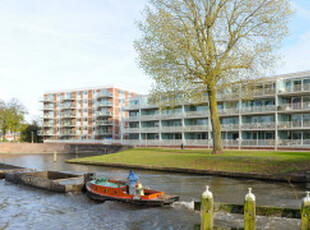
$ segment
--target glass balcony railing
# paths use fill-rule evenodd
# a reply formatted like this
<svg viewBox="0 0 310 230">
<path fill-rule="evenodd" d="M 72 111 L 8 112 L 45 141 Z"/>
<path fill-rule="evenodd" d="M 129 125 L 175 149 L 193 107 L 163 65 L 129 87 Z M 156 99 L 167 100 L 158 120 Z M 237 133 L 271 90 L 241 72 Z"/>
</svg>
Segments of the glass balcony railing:
<svg viewBox="0 0 310 230">
<path fill-rule="evenodd" d="M 274 111 L 276 110 L 276 106 L 274 105 L 266 105 L 264 106 L 255 106 L 243 107 L 242 109 L 242 113 L 260 113 L 260 112 L 264 113 L 268 111 Z"/>
<path fill-rule="evenodd" d="M 241 125 L 242 129 L 274 129 L 275 127 L 275 122 L 261 122 L 259 123 L 244 123 Z"/>
</svg>

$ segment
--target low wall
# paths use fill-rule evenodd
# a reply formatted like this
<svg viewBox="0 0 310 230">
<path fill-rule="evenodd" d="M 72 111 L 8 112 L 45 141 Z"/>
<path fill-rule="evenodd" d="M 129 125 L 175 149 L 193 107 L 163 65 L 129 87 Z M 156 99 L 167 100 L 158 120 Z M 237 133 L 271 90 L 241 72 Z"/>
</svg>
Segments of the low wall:
<svg viewBox="0 0 310 230">
<path fill-rule="evenodd" d="M 104 154 L 113 153 L 126 150 L 133 147 L 131 146 L 114 145 L 92 144 L 79 144 L 73 143 L 75 144 L 65 143 L 8 143 L 0 143 L 0 154 L 50 154 L 55 152 L 60 153 L 93 153 Z"/>
<path fill-rule="evenodd" d="M 69 146 L 65 144 L 51 143 L 4 143 L 0 143 L 0 154 L 34 154 L 51 153 L 55 152 L 62 153 L 67 153 L 69 149 Z"/>
</svg>

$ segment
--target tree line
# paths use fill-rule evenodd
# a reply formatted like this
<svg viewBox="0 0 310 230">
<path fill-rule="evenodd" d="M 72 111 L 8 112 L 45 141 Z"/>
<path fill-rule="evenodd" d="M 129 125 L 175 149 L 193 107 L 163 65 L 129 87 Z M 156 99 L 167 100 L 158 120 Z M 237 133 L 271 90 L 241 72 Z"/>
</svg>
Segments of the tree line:
<svg viewBox="0 0 310 230">
<path fill-rule="evenodd" d="M 0 141 L 7 141 L 5 136 L 9 133 L 13 134 L 14 141 L 16 138 L 16 134 L 20 133 L 19 141 L 24 142 L 41 142 L 42 138 L 38 136 L 39 126 L 37 121 L 33 121 L 31 125 L 25 121 L 25 115 L 28 113 L 25 107 L 18 99 L 14 98 L 7 102 L 0 100 Z"/>
</svg>

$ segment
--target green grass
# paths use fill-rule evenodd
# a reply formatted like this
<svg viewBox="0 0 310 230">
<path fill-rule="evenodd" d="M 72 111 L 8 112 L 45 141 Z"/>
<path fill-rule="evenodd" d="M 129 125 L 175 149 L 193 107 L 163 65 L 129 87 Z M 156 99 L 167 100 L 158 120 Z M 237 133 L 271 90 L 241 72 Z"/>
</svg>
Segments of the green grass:
<svg viewBox="0 0 310 230">
<path fill-rule="evenodd" d="M 178 150 L 170 149 L 148 148 L 142 148 L 138 149 L 132 149 L 113 154 L 90 157 L 75 159 L 69 161 L 73 163 L 82 163 L 86 161 L 119 163 L 168 167 L 185 168 L 219 171 L 239 172 L 250 173 L 273 174 L 291 173 L 303 170 L 310 170 L 310 153 L 304 152 L 287 152 L 265 151 L 236 151 L 226 150 L 224 153 L 216 155 L 212 155 L 210 150 Z"/>
</svg>

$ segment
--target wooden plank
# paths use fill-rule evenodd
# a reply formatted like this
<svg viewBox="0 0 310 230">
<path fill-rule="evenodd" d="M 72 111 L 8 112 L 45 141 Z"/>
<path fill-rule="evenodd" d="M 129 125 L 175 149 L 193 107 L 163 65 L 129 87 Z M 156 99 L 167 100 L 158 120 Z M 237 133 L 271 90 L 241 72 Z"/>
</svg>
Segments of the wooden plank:
<svg viewBox="0 0 310 230">
<path fill-rule="evenodd" d="M 257 206 L 256 209 L 256 214 L 260 216 L 276 217 L 295 218 L 301 218 L 300 209 L 285 208 L 275 207 L 261 206 Z M 244 214 L 244 205 L 235 204 L 231 204 L 215 202 L 214 207 L 214 211 L 217 212 L 222 212 L 238 214 Z M 194 210 L 196 210 L 200 211 L 201 204 L 200 200 L 199 202 L 195 201 L 194 204 Z"/>
</svg>

